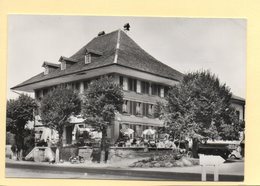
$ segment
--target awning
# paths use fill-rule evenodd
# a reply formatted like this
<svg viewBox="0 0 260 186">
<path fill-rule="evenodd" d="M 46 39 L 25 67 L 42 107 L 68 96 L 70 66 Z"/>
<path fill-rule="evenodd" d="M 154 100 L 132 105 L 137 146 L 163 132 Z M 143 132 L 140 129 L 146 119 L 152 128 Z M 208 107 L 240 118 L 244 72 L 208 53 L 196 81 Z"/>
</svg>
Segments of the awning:
<svg viewBox="0 0 260 186">
<path fill-rule="evenodd" d="M 125 134 L 133 134 L 134 132 L 134 130 L 129 128 L 125 129 L 122 129 L 119 131 Z"/>
<path fill-rule="evenodd" d="M 147 129 L 143 131 L 143 134 L 146 135 L 154 135 L 156 132 L 156 130 L 152 129 Z"/>
</svg>

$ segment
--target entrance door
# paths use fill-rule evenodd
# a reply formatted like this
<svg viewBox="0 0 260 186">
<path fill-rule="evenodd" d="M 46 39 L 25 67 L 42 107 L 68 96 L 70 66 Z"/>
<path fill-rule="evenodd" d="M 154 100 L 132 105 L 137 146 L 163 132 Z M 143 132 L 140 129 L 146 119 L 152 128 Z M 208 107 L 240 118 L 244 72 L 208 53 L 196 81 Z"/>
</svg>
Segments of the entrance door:
<svg viewBox="0 0 260 186">
<path fill-rule="evenodd" d="M 72 142 L 72 136 L 73 126 L 67 126 L 66 129 L 66 144 L 71 144 Z"/>
</svg>

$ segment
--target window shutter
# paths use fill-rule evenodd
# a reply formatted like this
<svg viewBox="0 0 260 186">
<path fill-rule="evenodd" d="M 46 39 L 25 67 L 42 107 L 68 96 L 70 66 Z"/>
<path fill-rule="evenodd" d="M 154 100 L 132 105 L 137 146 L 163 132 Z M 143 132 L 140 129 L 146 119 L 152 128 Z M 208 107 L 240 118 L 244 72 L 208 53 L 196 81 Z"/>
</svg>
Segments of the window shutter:
<svg viewBox="0 0 260 186">
<path fill-rule="evenodd" d="M 165 93 L 164 91 L 164 87 L 162 86 L 161 85 L 160 92 L 160 97 L 164 97 Z"/>
<path fill-rule="evenodd" d="M 121 76 L 119 77 L 120 85 L 121 86 L 123 86 L 123 77 Z"/>
<path fill-rule="evenodd" d="M 127 112 L 129 115 L 131 111 L 130 108 L 130 101 L 127 101 Z"/>
<path fill-rule="evenodd" d="M 137 81 L 136 92 L 139 93 L 141 93 L 141 83 L 138 79 Z"/>
<path fill-rule="evenodd" d="M 127 77 L 123 77 L 123 90 L 129 90 L 129 86 L 128 88 L 129 84 L 128 86 L 128 81 Z"/>
<path fill-rule="evenodd" d="M 149 104 L 146 104 L 146 116 L 150 115 L 149 114 Z"/>
<path fill-rule="evenodd" d="M 132 109 L 133 105 L 133 102 L 132 101 L 128 101 L 130 102 L 130 112 L 129 112 L 132 116 L 133 112 L 132 113 L 133 109 L 133 107 Z"/>
<path fill-rule="evenodd" d="M 133 101 L 133 115 L 136 115 L 136 102 Z"/>
<path fill-rule="evenodd" d="M 142 111 L 143 115 L 144 117 L 145 115 L 145 107 L 146 103 L 143 103 Z"/>
<path fill-rule="evenodd" d="M 137 89 L 137 80 L 135 78 L 133 81 L 133 91 L 135 91 L 136 93 Z"/>
</svg>

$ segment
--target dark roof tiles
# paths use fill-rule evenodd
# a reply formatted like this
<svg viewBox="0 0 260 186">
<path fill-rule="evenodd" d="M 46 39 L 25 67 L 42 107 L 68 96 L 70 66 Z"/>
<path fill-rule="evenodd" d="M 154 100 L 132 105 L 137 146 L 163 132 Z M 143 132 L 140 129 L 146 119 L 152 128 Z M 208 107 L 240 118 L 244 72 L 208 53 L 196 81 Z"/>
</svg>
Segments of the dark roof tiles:
<svg viewBox="0 0 260 186">
<path fill-rule="evenodd" d="M 118 56 L 116 63 L 123 66 L 150 73 L 160 76 L 175 80 L 180 80 L 183 75 L 179 72 L 164 64 L 157 60 L 146 52 L 140 47 L 124 32 L 120 30 L 117 30 L 110 33 L 100 36 L 93 38 L 89 43 L 84 46 L 69 58 L 67 58 L 77 62 L 65 70 L 57 69 L 47 75 L 43 75 L 43 73 L 41 73 L 14 87 L 12 89 L 34 83 L 52 78 L 58 77 L 69 74 L 76 73 L 80 71 L 100 67 L 111 64 L 114 64 L 115 55 L 117 54 Z M 98 51 L 102 56 L 93 56 L 91 59 L 91 63 L 85 65 L 85 55 L 87 50 L 92 51 Z M 118 40 L 118 34 L 120 34 L 120 46 L 118 51 L 116 53 L 116 49 Z"/>
</svg>

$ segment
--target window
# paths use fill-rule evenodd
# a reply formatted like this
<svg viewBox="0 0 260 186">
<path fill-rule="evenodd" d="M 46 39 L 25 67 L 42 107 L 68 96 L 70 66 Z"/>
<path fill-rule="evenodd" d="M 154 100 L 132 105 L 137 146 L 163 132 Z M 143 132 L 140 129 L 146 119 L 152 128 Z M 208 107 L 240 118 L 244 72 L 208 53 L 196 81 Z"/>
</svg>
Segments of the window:
<svg viewBox="0 0 260 186">
<path fill-rule="evenodd" d="M 128 81 L 127 77 L 120 76 L 119 82 L 120 84 L 121 87 L 122 85 L 123 90 L 128 90 Z"/>
<path fill-rule="evenodd" d="M 153 114 L 153 105 L 151 104 L 149 104 L 149 107 L 148 112 L 149 116 L 152 116 Z"/>
<path fill-rule="evenodd" d="M 45 75 L 49 74 L 49 69 L 46 65 L 45 67 L 44 74 Z"/>
<path fill-rule="evenodd" d="M 160 90 L 161 86 L 157 84 L 152 84 L 152 95 L 155 95 L 160 96 Z"/>
<path fill-rule="evenodd" d="M 240 118 L 240 111 L 236 110 L 238 111 L 235 111 L 238 121 Z"/>
<path fill-rule="evenodd" d="M 48 93 L 48 89 L 46 88 L 44 89 L 43 90 L 43 96 L 44 96 Z"/>
<path fill-rule="evenodd" d="M 149 108 L 149 104 L 145 103 L 143 103 L 143 109 L 142 107 L 143 113 L 142 111 L 143 115 L 144 116 L 148 116 L 149 114 L 149 110 L 148 112 Z"/>
<path fill-rule="evenodd" d="M 89 86 L 90 82 L 90 80 L 86 80 L 88 81 L 84 81 L 84 90 L 87 90 Z"/>
<path fill-rule="evenodd" d="M 130 102 L 130 110 L 129 110 L 131 115 L 135 115 L 136 113 L 136 102 L 132 101 L 128 101 Z"/>
<path fill-rule="evenodd" d="M 166 97 L 168 95 L 169 87 L 164 87 L 164 96 Z"/>
<path fill-rule="evenodd" d="M 35 94 L 36 99 L 41 100 L 41 99 L 43 96 L 43 91 L 41 90 L 37 90 L 36 89 Z"/>
<path fill-rule="evenodd" d="M 136 91 L 137 83 L 136 79 L 128 78 L 128 90 L 133 91 L 137 92 Z"/>
<path fill-rule="evenodd" d="M 141 125 L 134 125 L 136 126 L 135 133 L 136 137 L 141 137 L 142 136 L 143 126 Z"/>
<path fill-rule="evenodd" d="M 136 104 L 136 113 L 137 115 L 141 115 L 142 114 L 141 111 L 141 104 L 142 103 L 138 102 Z"/>
<path fill-rule="evenodd" d="M 126 100 L 125 99 L 122 107 L 122 112 L 124 113 L 128 113 L 127 105 L 128 101 Z"/>
<path fill-rule="evenodd" d="M 88 52 L 85 56 L 85 64 L 91 63 L 91 54 L 89 53 Z"/>
<path fill-rule="evenodd" d="M 73 89 L 79 91 L 80 89 L 80 82 L 75 82 L 73 85 Z"/>
<path fill-rule="evenodd" d="M 65 70 L 66 68 L 66 63 L 67 62 L 63 61 L 61 63 L 61 70 Z"/>
<path fill-rule="evenodd" d="M 142 81 L 141 84 L 141 93 L 148 94 L 149 94 L 149 90 L 150 84 L 151 83 L 147 82 Z"/>
</svg>

